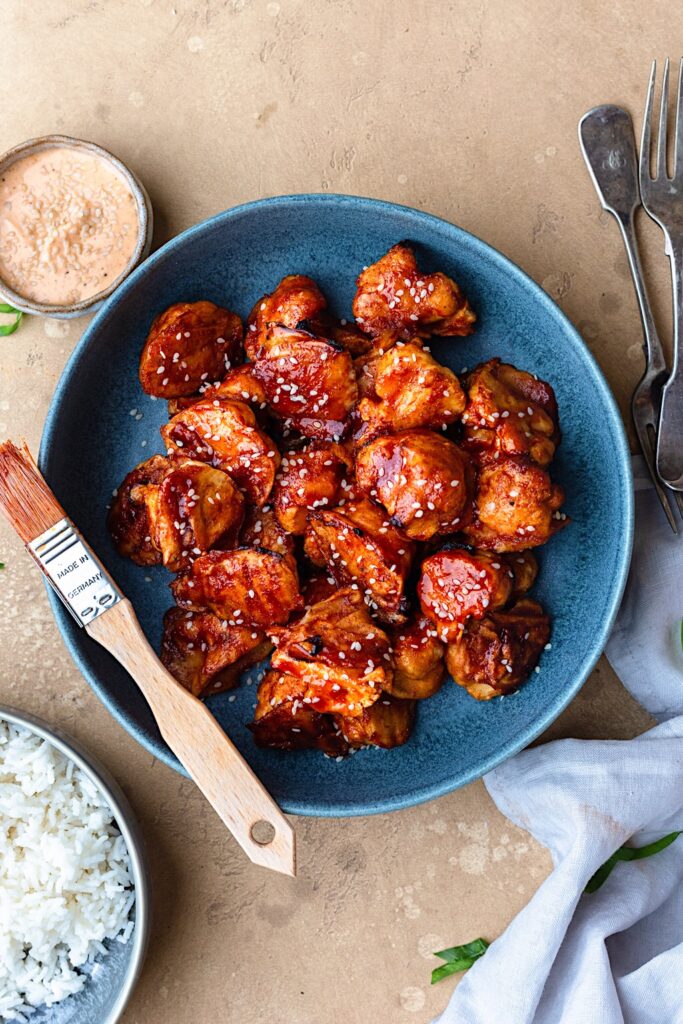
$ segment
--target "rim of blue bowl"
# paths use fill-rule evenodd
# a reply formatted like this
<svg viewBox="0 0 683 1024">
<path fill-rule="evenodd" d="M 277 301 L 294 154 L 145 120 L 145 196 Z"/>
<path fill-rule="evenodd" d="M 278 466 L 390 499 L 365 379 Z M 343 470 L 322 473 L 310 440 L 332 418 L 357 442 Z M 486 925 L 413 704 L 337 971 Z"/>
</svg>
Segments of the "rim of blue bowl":
<svg viewBox="0 0 683 1024">
<path fill-rule="evenodd" d="M 69 385 L 80 355 L 91 344 L 91 339 L 146 271 L 187 240 L 220 222 L 226 222 L 268 207 L 335 204 L 350 205 L 365 204 L 369 207 L 407 214 L 428 226 L 436 224 L 447 227 L 456 237 L 493 261 L 500 271 L 524 285 L 539 303 L 564 322 L 591 366 L 618 436 L 618 451 L 624 494 L 622 545 L 608 610 L 582 671 L 567 684 L 560 698 L 498 753 L 447 781 L 424 785 L 412 794 L 376 802 L 370 807 L 363 804 L 312 804 L 299 800 L 280 799 L 280 805 L 286 813 L 315 817 L 354 817 L 399 810 L 435 799 L 478 779 L 529 745 L 557 718 L 581 689 L 602 654 L 619 609 L 630 566 L 634 527 L 634 501 L 630 450 L 620 412 L 602 370 L 578 331 L 560 308 L 528 274 L 502 253 L 477 236 L 440 217 L 408 206 L 374 198 L 336 193 L 304 193 L 258 199 L 228 209 L 199 222 L 168 241 L 136 268 L 106 301 L 80 339 L 68 360 L 54 391 L 56 396 Z M 116 720 L 149 752 L 182 775 L 188 774 L 167 746 L 150 739 L 110 700 L 109 695 L 88 668 L 68 628 L 74 621 L 52 589 L 47 587 L 49 600 L 63 640 L 78 669 Z M 44 472 L 55 438 L 55 405 L 51 404 L 45 423 L 39 453 L 39 466 Z"/>
<path fill-rule="evenodd" d="M 109 1012 L 100 1024 L 116 1024 L 129 1002 L 140 976 L 149 944 L 151 922 L 150 917 L 151 890 L 144 838 L 130 803 L 112 774 L 79 742 L 56 726 L 33 714 L 7 705 L 0 705 L 0 719 L 26 729 L 50 743 L 85 773 L 104 797 L 124 840 L 130 860 L 135 896 L 135 922 L 130 940 L 131 948 L 130 957 L 117 994 Z M 94 983 L 89 978 L 85 985 Z"/>
</svg>

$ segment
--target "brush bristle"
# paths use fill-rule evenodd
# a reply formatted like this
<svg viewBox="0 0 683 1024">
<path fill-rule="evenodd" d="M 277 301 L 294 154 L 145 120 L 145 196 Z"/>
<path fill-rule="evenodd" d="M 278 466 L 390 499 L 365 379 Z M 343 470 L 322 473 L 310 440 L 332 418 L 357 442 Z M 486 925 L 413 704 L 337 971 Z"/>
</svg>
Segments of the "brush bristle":
<svg viewBox="0 0 683 1024">
<path fill-rule="evenodd" d="M 39 471 L 25 443 L 20 448 L 10 441 L 0 442 L 0 509 L 25 544 L 29 543 L 65 516 L 65 512 L 55 498 Z"/>
</svg>

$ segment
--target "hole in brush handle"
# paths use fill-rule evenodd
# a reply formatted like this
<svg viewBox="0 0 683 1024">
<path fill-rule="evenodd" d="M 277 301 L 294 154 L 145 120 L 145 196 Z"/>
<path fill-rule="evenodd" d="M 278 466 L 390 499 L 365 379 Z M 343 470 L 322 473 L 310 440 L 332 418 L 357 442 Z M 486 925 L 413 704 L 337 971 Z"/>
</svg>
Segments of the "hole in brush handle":
<svg viewBox="0 0 683 1024">
<path fill-rule="evenodd" d="M 275 838 L 276 834 L 276 830 L 272 823 L 264 819 L 259 819 L 252 824 L 250 831 L 250 836 L 253 841 L 260 846 L 267 846 L 271 844 Z"/>
</svg>

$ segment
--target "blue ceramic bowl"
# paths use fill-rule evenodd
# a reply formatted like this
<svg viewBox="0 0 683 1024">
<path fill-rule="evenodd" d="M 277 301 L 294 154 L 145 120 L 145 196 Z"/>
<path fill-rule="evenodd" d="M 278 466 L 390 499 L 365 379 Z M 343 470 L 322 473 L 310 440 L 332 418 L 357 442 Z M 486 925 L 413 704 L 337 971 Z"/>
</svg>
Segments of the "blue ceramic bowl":
<svg viewBox="0 0 683 1024">
<path fill-rule="evenodd" d="M 340 817 L 386 811 L 428 800 L 477 778 L 539 736 L 578 692 L 604 647 L 623 591 L 631 549 L 633 516 L 629 454 L 620 417 L 605 380 L 576 331 L 546 294 L 505 257 L 465 231 L 425 213 L 370 199 L 337 195 L 305 195 L 256 201 L 215 216 L 173 239 L 137 269 L 104 306 L 79 342 L 58 385 L 45 427 L 40 456 L 41 467 L 58 497 L 132 601 L 150 642 L 158 650 L 163 612 L 172 604 L 164 568 L 142 569 L 116 555 L 104 523 L 113 490 L 135 464 L 162 449 L 159 436 L 167 405 L 144 396 L 137 375 L 139 354 L 152 319 L 171 303 L 209 298 L 246 316 L 253 302 L 287 273 L 305 273 L 317 279 L 338 315 L 349 316 L 356 274 L 398 240 L 411 240 L 426 271 L 441 269 L 461 283 L 480 319 L 472 338 L 445 340 L 432 346 L 437 357 L 457 371 L 495 355 L 551 381 L 557 392 L 564 436 L 552 472 L 567 491 L 566 509 L 574 522 L 540 551 L 541 573 L 534 591 L 553 617 L 552 649 L 543 654 L 540 671 L 516 695 L 479 704 L 453 683 L 419 706 L 418 724 L 408 745 L 391 751 L 366 750 L 338 764 L 316 752 L 284 753 L 256 748 L 247 727 L 257 697 L 253 680 L 238 691 L 210 698 L 210 708 L 286 812 Z M 77 626 L 54 596 L 53 609 L 68 648 L 85 677 L 118 720 L 155 755 L 176 768 L 180 767 L 160 736 L 146 703 L 128 674 Z"/>
</svg>

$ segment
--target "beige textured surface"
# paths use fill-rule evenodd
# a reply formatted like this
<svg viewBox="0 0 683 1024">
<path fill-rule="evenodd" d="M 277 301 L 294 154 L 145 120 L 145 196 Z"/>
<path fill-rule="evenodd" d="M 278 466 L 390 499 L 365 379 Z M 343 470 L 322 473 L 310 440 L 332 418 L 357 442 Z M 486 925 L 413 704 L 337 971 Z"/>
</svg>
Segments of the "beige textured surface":
<svg viewBox="0 0 683 1024">
<path fill-rule="evenodd" d="M 435 212 L 482 236 L 521 265 L 554 296 L 581 330 L 606 372 L 624 411 L 641 367 L 640 334 L 624 256 L 613 223 L 600 212 L 579 153 L 575 131 L 579 115 L 597 102 L 623 102 L 639 117 L 650 58 L 682 49 L 668 2 L 648 3 L 645 26 L 641 0 L 560 5 L 553 1 L 442 3 L 339 0 L 142 0 L 3 0 L 0 151 L 30 136 L 59 131 L 92 139 L 112 149 L 139 172 L 155 202 L 158 243 L 207 215 L 244 200 L 278 193 L 329 190 L 383 197 Z M 87 743 L 113 771 L 134 803 L 148 840 L 156 895 L 153 941 L 142 981 L 124 1018 L 125 1024 L 338 1024 L 426 1022 L 445 1004 L 453 982 L 430 988 L 431 950 L 481 934 L 493 939 L 529 898 L 550 867 L 545 852 L 498 814 L 480 782 L 420 808 L 363 821 L 297 820 L 301 869 L 295 882 L 250 867 L 193 786 L 150 758 L 109 716 L 72 665 L 56 632 L 41 584 L 12 535 L 0 524 L 0 558 L 7 566 L 0 578 L 0 701 L 37 712 Z M 25 435 L 35 450 L 52 389 L 86 322 L 29 321 L 0 345 L 0 435 Z M 649 723 L 603 662 L 550 735 L 630 736 Z M 658 235 L 650 226 L 645 233 L 659 314 L 666 315 L 668 280 Z"/>
</svg>

